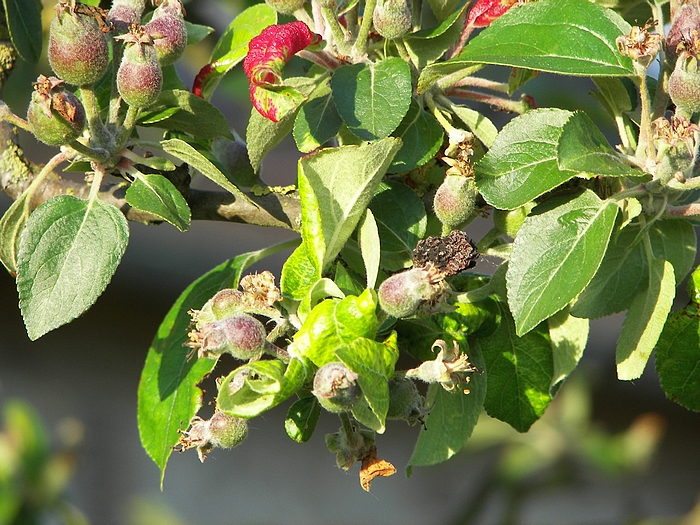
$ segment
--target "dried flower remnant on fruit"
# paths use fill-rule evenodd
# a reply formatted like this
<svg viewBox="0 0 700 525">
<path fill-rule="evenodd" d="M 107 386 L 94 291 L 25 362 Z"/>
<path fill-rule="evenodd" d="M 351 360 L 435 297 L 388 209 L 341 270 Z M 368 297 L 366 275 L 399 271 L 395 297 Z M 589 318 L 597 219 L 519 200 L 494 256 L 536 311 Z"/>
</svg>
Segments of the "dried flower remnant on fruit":
<svg viewBox="0 0 700 525">
<path fill-rule="evenodd" d="M 125 46 L 122 59 L 117 72 L 117 89 L 123 100 L 131 106 L 138 108 L 146 107 L 154 102 L 158 97 L 161 91 L 163 82 L 162 70 L 153 43 L 152 37 L 146 33 L 142 26 L 131 26 L 129 33 L 114 38 L 124 42 Z"/>
<path fill-rule="evenodd" d="M 396 473 L 396 469 L 392 464 L 385 460 L 377 458 L 377 450 L 375 445 L 370 450 L 369 454 L 362 459 L 362 465 L 359 473 L 360 483 L 362 487 L 365 491 L 369 492 L 372 481 L 377 477 L 386 477 L 391 476 Z"/>
<path fill-rule="evenodd" d="M 86 118 L 85 111 L 81 102 L 74 94 L 64 89 L 62 80 L 55 77 L 46 77 L 41 74 L 33 85 L 34 89 L 28 110 L 27 117 L 30 129 L 36 138 L 49 145 L 58 146 L 69 143 L 77 138 L 82 132 L 85 126 Z"/>
<path fill-rule="evenodd" d="M 458 129 L 451 129 L 448 135 L 449 143 L 441 160 L 450 166 L 446 172 L 447 175 L 458 175 L 466 177 L 473 177 L 474 173 L 474 169 L 471 163 L 470 159 L 474 152 L 473 148 L 474 144 L 474 135 L 464 130 Z"/>
<path fill-rule="evenodd" d="M 659 52 L 662 39 L 662 35 L 658 33 L 653 33 L 649 30 L 655 27 L 655 23 L 647 23 L 642 27 L 636 26 L 632 26 L 630 33 L 628 35 L 620 36 L 615 40 L 619 51 L 624 56 L 628 56 L 633 60 L 645 66 L 649 64 Z"/>
<path fill-rule="evenodd" d="M 689 153 L 693 154 L 696 148 L 698 133 L 700 133 L 700 127 L 696 124 L 690 121 L 687 117 L 672 115 L 670 121 L 663 117 L 659 118 L 652 122 L 653 130 L 653 138 L 656 143 L 657 150 L 677 149 L 682 143 Z"/>
<path fill-rule="evenodd" d="M 446 341 L 439 339 L 433 343 L 433 348 L 440 348 L 436 360 L 426 361 L 416 368 L 407 371 L 405 375 L 408 378 L 413 378 L 418 379 L 427 383 L 439 383 L 446 391 L 451 391 L 458 387 L 462 388 L 464 393 L 468 395 L 469 391 L 464 386 L 470 382 L 470 377 L 464 374 L 468 373 L 479 372 L 479 369 L 471 365 L 466 354 L 460 352 L 459 344 L 453 340 L 453 347 L 449 350 Z"/>
<path fill-rule="evenodd" d="M 458 230 L 453 230 L 445 237 L 428 237 L 418 242 L 413 252 L 413 267 L 422 267 L 430 262 L 447 277 L 455 275 L 467 269 L 474 267 L 479 256 L 476 246 L 465 232 Z"/>
<path fill-rule="evenodd" d="M 114 26 L 115 30 L 118 34 L 122 34 L 126 33 L 131 25 L 139 24 L 146 4 L 146 0 L 114 0 L 108 14 L 108 21 Z"/>
<path fill-rule="evenodd" d="M 190 420 L 189 431 L 179 430 L 180 437 L 174 449 L 179 452 L 183 452 L 191 448 L 196 448 L 199 460 L 203 463 L 209 452 L 215 447 L 229 449 L 237 446 L 244 441 L 248 433 L 248 426 L 246 420 L 229 416 L 222 412 L 216 412 L 209 421 L 196 416 Z"/>
</svg>

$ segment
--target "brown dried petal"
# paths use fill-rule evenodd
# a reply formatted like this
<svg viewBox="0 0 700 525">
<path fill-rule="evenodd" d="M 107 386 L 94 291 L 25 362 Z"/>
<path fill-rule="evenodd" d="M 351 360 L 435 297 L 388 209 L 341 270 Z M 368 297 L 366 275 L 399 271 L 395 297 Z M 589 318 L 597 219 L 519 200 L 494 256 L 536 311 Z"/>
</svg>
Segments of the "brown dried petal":
<svg viewBox="0 0 700 525">
<path fill-rule="evenodd" d="M 439 270 L 447 276 L 455 275 L 476 265 L 479 254 L 474 243 L 464 231 L 453 230 L 447 237 L 428 237 L 419 242 L 413 252 L 413 261 L 414 267 L 421 267 L 430 262 Z"/>
<path fill-rule="evenodd" d="M 373 446 L 367 456 L 362 461 L 362 466 L 359 473 L 360 483 L 362 487 L 365 491 L 369 492 L 372 481 L 379 476 L 386 477 L 391 476 L 396 473 L 396 469 L 392 464 L 385 460 L 377 458 L 377 451 L 376 446 Z"/>
</svg>

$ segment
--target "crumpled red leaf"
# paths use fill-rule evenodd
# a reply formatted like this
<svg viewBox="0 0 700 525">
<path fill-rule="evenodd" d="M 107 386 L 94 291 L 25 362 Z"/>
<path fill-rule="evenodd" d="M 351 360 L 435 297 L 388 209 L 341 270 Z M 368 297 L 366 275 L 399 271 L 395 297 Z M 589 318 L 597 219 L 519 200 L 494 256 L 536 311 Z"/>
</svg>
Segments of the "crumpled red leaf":
<svg viewBox="0 0 700 525">
<path fill-rule="evenodd" d="M 243 67 L 250 83 L 250 93 L 253 106 L 265 117 L 276 122 L 296 104 L 300 103 L 299 97 L 293 89 L 282 87 L 282 70 L 291 57 L 300 51 L 310 46 L 320 43 L 322 37 L 312 32 L 305 23 L 298 21 L 285 24 L 269 26 L 249 42 L 249 51 L 243 62 Z"/>
<path fill-rule="evenodd" d="M 516 4 L 519 0 L 477 0 L 470 10 L 467 19 L 466 25 L 475 28 L 485 27 L 508 11 L 512 6 Z"/>
</svg>

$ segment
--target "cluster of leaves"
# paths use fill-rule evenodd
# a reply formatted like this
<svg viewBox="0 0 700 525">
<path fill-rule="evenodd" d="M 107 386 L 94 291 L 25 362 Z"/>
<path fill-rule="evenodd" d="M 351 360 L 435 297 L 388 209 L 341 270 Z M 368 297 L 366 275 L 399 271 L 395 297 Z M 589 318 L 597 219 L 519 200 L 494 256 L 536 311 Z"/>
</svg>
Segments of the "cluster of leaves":
<svg viewBox="0 0 700 525">
<path fill-rule="evenodd" d="M 681 108 L 669 119 L 667 82 L 676 58 L 665 58 L 660 35 L 629 22 L 652 17 L 660 28 L 669 15 L 665 1 L 645 5 L 577 0 L 521 3 L 480 0 L 467 12 L 467 4 L 456 1 L 414 1 L 408 25 L 386 37 L 376 14 L 408 5 L 367 0 L 347 3 L 315 2 L 290 9 L 272 1 L 245 9 L 225 31 L 189 94 L 171 68 L 159 99 L 132 115 L 135 124 L 165 129 L 160 143 L 142 143 L 136 134 L 105 158 L 74 144 L 74 163 L 92 161 L 92 170 L 123 175 L 120 163 L 129 159 L 127 202 L 184 230 L 191 220 L 185 196 L 161 174 L 145 175 L 131 166 L 137 162 L 167 174 L 166 152 L 229 191 L 239 201 L 251 204 L 245 192 L 259 179 L 229 173 L 216 156 L 217 140 L 233 138 L 221 114 L 207 102 L 221 77 L 243 60 L 254 107 L 245 134 L 250 164 L 257 175 L 265 155 L 290 133 L 304 156 L 298 162 L 299 240 L 234 257 L 192 283 L 170 310 L 149 349 L 138 392 L 139 427 L 143 446 L 163 472 L 174 446 L 181 441 L 182 422 L 194 420 L 203 400 L 198 383 L 213 371 L 219 357 L 187 348 L 201 343 L 204 320 L 218 291 L 237 288 L 243 272 L 252 264 L 282 249 L 295 248 L 285 263 L 274 299 L 263 307 L 243 303 L 234 312 L 268 317 L 276 327 L 267 334 L 273 357 L 254 358 L 219 378 L 216 409 L 232 417 L 250 419 L 296 396 L 285 421 L 286 434 L 300 443 L 311 437 L 321 410 L 313 391 L 313 374 L 326 364 L 340 362 L 351 371 L 361 391 L 359 401 L 340 417 L 344 427 L 326 441 L 343 468 L 375 456 L 373 433 L 383 433 L 392 410 L 390 384 L 401 377 L 417 378 L 429 383 L 425 400 L 407 420 L 424 420 L 408 469 L 445 461 L 465 445 L 482 410 L 524 433 L 544 412 L 557 390 L 582 358 L 590 320 L 627 310 L 616 353 L 618 377 L 626 381 L 641 376 L 652 351 L 658 346 L 657 366 L 664 391 L 680 404 L 698 411 L 699 270 L 692 273 L 690 306 L 669 316 L 677 286 L 692 270 L 697 248 L 694 228 L 698 127 Z M 91 305 L 107 284 L 126 242 L 125 222 L 97 199 L 56 198 L 29 215 L 31 195 L 19 198 L 0 224 L 5 265 L 19 273 L 20 305 L 32 339 L 74 318 Z M 424 267 L 433 295 L 419 297 L 420 307 L 397 319 L 381 306 L 381 284 L 392 274 L 400 275 L 413 267 L 419 241 L 461 230 L 493 208 L 496 227 L 478 242 L 479 252 L 504 260 L 492 276 L 444 271 L 436 258 Z M 526 95 L 515 101 L 510 96 L 540 71 L 592 78 L 598 90 L 593 94 L 618 127 L 620 144 L 614 149 L 585 112 L 535 107 Z M 483 101 L 518 114 L 501 131 L 461 99 Z M 283 77 L 284 65 L 295 53 L 313 63 L 304 77 Z M 475 75 L 488 64 L 513 68 L 505 85 Z M 439 212 L 449 199 L 433 197 L 455 187 L 454 205 L 468 210 L 465 215 Z M 647 77 L 647 66 L 659 56 L 659 83 Z M 417 365 L 409 371 L 395 369 L 401 352 Z M 276 10 L 296 16 L 297 22 L 278 25 Z M 155 156 L 136 156 L 135 147 L 156 150 Z M 205 29 L 189 26 L 190 34 L 202 35 Z M 190 331 L 192 310 L 199 335 Z M 683 48 L 695 50 L 688 34 Z M 473 28 L 489 26 L 473 38 Z M 99 107 L 110 108 L 109 97 Z"/>
</svg>

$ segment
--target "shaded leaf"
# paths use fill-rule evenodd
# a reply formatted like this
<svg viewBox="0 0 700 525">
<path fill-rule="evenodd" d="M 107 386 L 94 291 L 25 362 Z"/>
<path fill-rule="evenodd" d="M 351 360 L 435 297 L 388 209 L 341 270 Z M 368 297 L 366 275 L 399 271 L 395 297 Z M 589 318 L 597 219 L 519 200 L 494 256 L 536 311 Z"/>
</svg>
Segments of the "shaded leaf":
<svg viewBox="0 0 700 525">
<path fill-rule="evenodd" d="M 12 43 L 22 59 L 31 64 L 36 64 L 41 56 L 43 35 L 41 16 L 41 3 L 37 0 L 3 0 L 5 19 Z"/>
<path fill-rule="evenodd" d="M 321 411 L 321 407 L 314 395 L 309 395 L 298 400 L 291 405 L 287 412 L 284 424 L 287 435 L 293 440 L 300 443 L 308 441 L 313 433 L 319 418 Z"/>
<path fill-rule="evenodd" d="M 191 215 L 190 208 L 182 195 L 169 180 L 158 174 L 138 174 L 136 179 L 127 190 L 125 197 L 128 204 L 133 207 L 150 213 L 165 220 L 182 231 L 189 230 Z"/>
<path fill-rule="evenodd" d="M 402 122 L 394 132 L 392 136 L 401 138 L 403 145 L 396 155 L 387 171 L 389 173 L 397 173 L 411 170 L 424 164 L 436 154 L 443 142 L 444 136 L 444 129 L 433 116 L 423 110 L 413 99 L 410 107 Z"/>
</svg>

